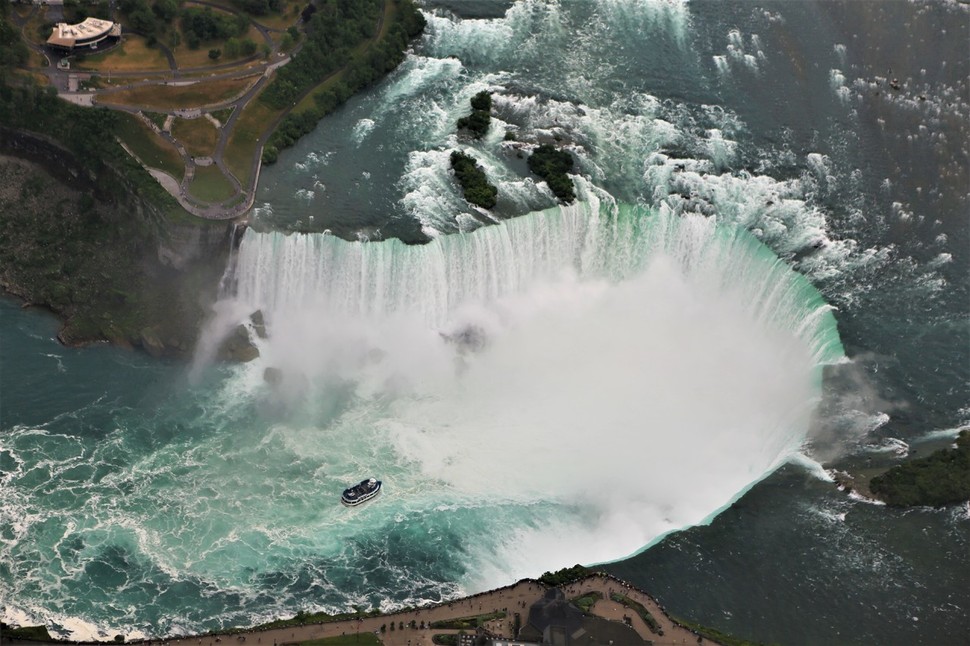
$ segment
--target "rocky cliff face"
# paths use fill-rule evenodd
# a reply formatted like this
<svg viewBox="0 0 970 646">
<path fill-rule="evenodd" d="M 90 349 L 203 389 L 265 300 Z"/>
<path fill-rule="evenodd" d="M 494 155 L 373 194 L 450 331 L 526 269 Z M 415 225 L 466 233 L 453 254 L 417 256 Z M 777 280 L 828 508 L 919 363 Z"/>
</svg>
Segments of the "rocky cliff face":
<svg viewBox="0 0 970 646">
<path fill-rule="evenodd" d="M 226 254 L 229 250 L 232 227 L 231 223 L 214 224 L 178 223 L 167 221 L 161 225 L 161 234 L 158 240 L 157 254 L 160 262 L 175 269 L 181 270 L 202 259 L 215 255 Z"/>
<path fill-rule="evenodd" d="M 192 353 L 199 328 L 214 297 L 229 252 L 232 223 L 195 221 L 188 217 L 175 221 L 157 206 L 141 198 L 119 173 L 118 181 L 126 188 L 121 198 L 100 194 L 96 183 L 67 150 L 43 136 L 0 128 L 0 231 L 0 286 L 31 304 L 48 307 L 65 320 L 59 339 L 68 344 L 81 344 L 104 340 L 140 348 L 156 356 L 184 356 Z"/>
</svg>

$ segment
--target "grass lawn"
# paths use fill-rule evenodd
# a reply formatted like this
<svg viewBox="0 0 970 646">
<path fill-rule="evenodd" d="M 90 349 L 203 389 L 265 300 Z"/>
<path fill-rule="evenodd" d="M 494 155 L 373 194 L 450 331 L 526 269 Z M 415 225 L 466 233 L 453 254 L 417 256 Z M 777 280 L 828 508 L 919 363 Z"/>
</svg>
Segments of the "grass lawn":
<svg viewBox="0 0 970 646">
<path fill-rule="evenodd" d="M 358 634 L 337 636 L 300 642 L 300 646 L 380 646 L 381 642 L 377 636 L 369 632 L 366 632 Z"/>
<path fill-rule="evenodd" d="M 41 53 L 31 49 L 29 52 L 27 65 L 31 66 L 40 67 L 45 67 L 48 65 L 46 57 Z"/>
<path fill-rule="evenodd" d="M 166 141 L 156 134 L 143 122 L 136 116 L 125 113 L 118 113 L 119 125 L 117 135 L 144 163 L 151 167 L 163 170 L 179 180 L 184 176 L 184 166 L 176 149 Z"/>
<path fill-rule="evenodd" d="M 570 602 L 580 609 L 583 612 L 588 614 L 591 610 L 592 606 L 599 600 L 603 598 L 603 595 L 599 592 L 594 590 L 584 595 L 570 600 Z"/>
<path fill-rule="evenodd" d="M 261 65 L 265 63 L 265 59 L 260 58 L 243 63 L 239 63 L 227 69 L 220 69 L 218 73 L 235 72 L 244 72 L 250 69 L 253 74 L 262 73 L 262 69 L 257 69 Z M 201 68 L 197 68 L 190 70 L 182 68 L 181 71 L 181 80 L 192 80 L 196 79 L 203 80 L 211 78 L 214 73 L 211 69 Z"/>
<path fill-rule="evenodd" d="M 75 67 L 79 69 L 112 72 L 168 70 L 169 66 L 167 59 L 159 49 L 148 47 L 144 37 L 126 33 L 121 44 L 112 50 L 96 54 L 87 54 L 83 62 L 77 62 Z"/>
<path fill-rule="evenodd" d="M 14 74 L 20 77 L 33 79 L 36 84 L 40 86 L 45 86 L 49 85 L 49 78 L 44 74 L 40 72 L 36 72 L 20 69 L 14 70 Z"/>
<path fill-rule="evenodd" d="M 248 187 L 254 169 L 252 163 L 258 139 L 272 121 L 278 117 L 280 113 L 260 102 L 257 95 L 249 102 L 235 123 L 235 127 L 225 149 L 223 157 L 225 164 L 240 182 L 243 187 Z"/>
<path fill-rule="evenodd" d="M 197 49 L 190 49 L 186 43 L 185 35 L 181 31 L 181 25 L 177 26 L 182 41 L 180 45 L 172 49 L 178 68 L 196 68 L 222 64 L 245 58 L 245 56 L 227 57 L 224 41 L 203 42 Z M 238 39 L 242 41 L 246 38 L 253 40 L 259 47 L 266 41 L 259 31 L 251 25 L 246 33 Z M 208 53 L 210 49 L 220 49 L 223 53 L 216 61 L 210 59 Z"/>
<path fill-rule="evenodd" d="M 41 28 L 49 22 L 47 18 L 47 7 L 42 7 L 25 25 L 22 33 L 25 35 L 26 39 L 35 44 L 43 46 L 46 42 L 47 38 L 51 36 L 51 31 L 48 29 L 41 31 Z"/>
<path fill-rule="evenodd" d="M 282 12 L 272 12 L 262 16 L 250 15 L 251 20 L 271 29 L 284 30 L 288 27 L 297 23 L 301 11 L 308 3 L 304 0 L 284 0 Z M 228 12 L 235 12 L 240 9 L 227 0 L 211 0 L 214 9 L 221 7 Z M 187 0 L 186 5 L 195 6 L 192 0 Z"/>
<path fill-rule="evenodd" d="M 100 102 L 119 105 L 142 106 L 157 110 L 164 110 L 199 107 L 226 102 L 243 93 L 259 79 L 258 75 L 237 79 L 224 79 L 212 81 L 202 81 L 183 86 L 147 85 L 102 95 Z"/>
<path fill-rule="evenodd" d="M 217 203 L 227 200 L 233 196 L 235 192 L 230 182 L 215 165 L 205 167 L 196 167 L 194 177 L 188 188 L 189 193 L 198 199 L 208 202 Z"/>
<path fill-rule="evenodd" d="M 203 117 L 193 119 L 175 118 L 171 128 L 171 133 L 185 148 L 193 156 L 211 156 L 214 151 L 218 136 L 218 132 L 214 125 L 207 119 Z"/>
</svg>

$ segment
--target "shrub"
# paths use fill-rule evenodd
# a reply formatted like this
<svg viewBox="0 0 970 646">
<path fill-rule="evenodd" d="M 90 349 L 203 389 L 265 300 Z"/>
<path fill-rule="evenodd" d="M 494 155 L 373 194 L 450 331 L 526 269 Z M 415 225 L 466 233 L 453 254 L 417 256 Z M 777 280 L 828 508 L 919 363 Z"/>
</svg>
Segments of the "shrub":
<svg viewBox="0 0 970 646">
<path fill-rule="evenodd" d="M 487 133 L 490 126 L 490 113 L 482 110 L 474 110 L 470 115 L 460 118 L 457 122 L 457 127 L 462 130 L 466 130 L 476 139 L 482 139 Z"/>
<path fill-rule="evenodd" d="M 491 93 L 487 91 L 481 91 L 474 96 L 470 101 L 471 106 L 473 110 L 478 110 L 490 112 L 492 105 Z"/>
<path fill-rule="evenodd" d="M 581 565 L 577 564 L 569 568 L 564 568 L 554 572 L 546 572 L 539 577 L 538 581 L 550 587 L 555 587 L 564 586 L 592 575 L 594 571 Z"/>
<path fill-rule="evenodd" d="M 572 170 L 574 162 L 571 154 L 547 144 L 543 144 L 537 148 L 529 158 L 528 163 L 530 171 L 542 178 L 559 200 L 566 204 L 575 200 L 574 184 L 567 174 Z"/>
<path fill-rule="evenodd" d="M 570 602 L 583 612 L 588 614 L 595 603 L 602 598 L 602 594 L 596 590 L 576 598 Z"/>
<path fill-rule="evenodd" d="M 663 636 L 664 632 L 660 625 L 648 610 L 640 603 L 624 595 L 617 593 L 611 593 L 611 599 L 629 608 L 637 613 L 653 633 Z"/>
</svg>

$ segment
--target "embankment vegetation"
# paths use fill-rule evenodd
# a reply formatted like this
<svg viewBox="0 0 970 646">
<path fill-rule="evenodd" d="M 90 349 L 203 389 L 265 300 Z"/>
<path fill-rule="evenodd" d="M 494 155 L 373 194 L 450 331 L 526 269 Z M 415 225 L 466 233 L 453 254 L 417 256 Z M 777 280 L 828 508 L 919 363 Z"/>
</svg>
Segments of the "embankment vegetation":
<svg viewBox="0 0 970 646">
<path fill-rule="evenodd" d="M 66 182 L 52 176 L 33 162 L 10 158 L 0 162 L 0 227 L 6 234 L 0 237 L 0 286 L 29 303 L 47 307 L 66 321 L 58 337 L 72 346 L 106 339 L 123 345 L 140 346 L 154 354 L 189 354 L 194 343 L 196 328 L 204 314 L 199 294 L 215 287 L 221 272 L 216 263 L 195 265 L 179 273 L 158 261 L 158 247 L 167 225 L 155 222 L 139 199 L 112 199 L 85 181 Z M 75 164 L 48 158 L 44 166 L 60 163 L 72 170 Z"/>
<path fill-rule="evenodd" d="M 263 163 L 275 163 L 280 150 L 293 145 L 299 138 L 313 130 L 319 120 L 340 106 L 355 93 L 379 80 L 403 61 L 409 41 L 423 31 L 425 20 L 411 0 L 386 0 L 392 4 L 381 19 L 384 3 L 379 0 L 328 0 L 320 2 L 306 26 L 307 36 L 305 44 L 289 64 L 280 69 L 274 79 L 260 96 L 259 101 L 278 112 L 291 107 L 316 88 L 311 106 L 291 113 L 283 119 L 273 133 L 263 151 Z M 367 42 L 376 38 L 368 47 Z"/>
<path fill-rule="evenodd" d="M 186 226 L 213 231 L 216 239 L 226 227 L 191 220 L 176 202 L 116 141 L 122 115 L 103 109 L 82 108 L 58 99 L 52 87 L 41 87 L 28 78 L 14 76 L 9 68 L 20 60 L 16 44 L 7 41 L 0 48 L 0 124 L 3 153 L 13 156 L 0 164 L 0 252 L 0 280 L 5 288 L 28 302 L 49 307 L 66 321 L 60 336 L 64 342 L 75 344 L 108 339 L 164 353 L 165 346 L 177 352 L 190 352 L 202 311 L 196 295 L 208 284 L 214 284 L 210 264 L 179 273 L 158 261 L 158 249 L 175 226 Z"/>
<path fill-rule="evenodd" d="M 20 639 L 32 641 L 47 642 L 53 641 L 46 626 L 24 626 L 14 628 L 5 623 L 0 622 L 0 633 L 9 639 Z"/>
<path fill-rule="evenodd" d="M 528 165 L 531 172 L 542 178 L 560 201 L 567 204 L 572 202 L 576 199 L 573 181 L 567 174 L 573 169 L 574 163 L 573 157 L 569 152 L 558 149 L 548 144 L 543 144 L 538 147 L 528 159 Z"/>
<path fill-rule="evenodd" d="M 570 600 L 570 602 L 583 612 L 589 614 L 594 604 L 603 598 L 603 594 L 595 590 Z"/>
<path fill-rule="evenodd" d="M 765 646 L 760 642 L 756 642 L 733 636 L 711 627 L 705 626 L 695 622 L 688 621 L 675 617 L 670 617 L 673 621 L 691 630 L 701 636 L 715 643 L 725 646 Z"/>
<path fill-rule="evenodd" d="M 378 609 L 360 609 L 359 611 L 334 614 L 323 612 L 308 613 L 304 611 L 299 611 L 291 618 L 274 620 L 266 623 L 257 625 L 248 630 L 263 630 L 315 624 L 330 623 L 355 619 L 379 616 L 383 613 Z"/>
<path fill-rule="evenodd" d="M 615 592 L 610 594 L 610 599 L 634 611 L 644 622 L 652 633 L 663 636 L 664 632 L 659 623 L 647 609 L 643 605 L 628 596 Z"/>
<path fill-rule="evenodd" d="M 916 459 L 897 466 L 871 480 L 870 487 L 873 494 L 891 506 L 932 506 L 937 507 L 970 501 L 970 429 L 960 432 L 955 448 L 944 448 L 924 458 Z"/>
<path fill-rule="evenodd" d="M 8 0 L 0 0 L 0 73 L 4 76 L 12 69 L 26 64 L 30 56 L 30 51 L 22 39 L 20 32 L 9 19 L 10 5 Z"/>
<path fill-rule="evenodd" d="M 177 203 L 117 142 L 114 135 L 118 128 L 119 115 L 108 110 L 80 108 L 59 99 L 54 88 L 39 86 L 27 80 L 15 84 L 0 83 L 0 121 L 4 126 L 38 133 L 54 139 L 71 152 L 102 199 L 124 199 L 132 192 L 159 207 L 163 212 L 178 209 Z"/>
<path fill-rule="evenodd" d="M 459 151 L 452 151 L 450 158 L 451 166 L 463 190 L 464 198 L 469 202 L 485 209 L 491 209 L 496 205 L 497 187 L 490 183 L 484 171 L 476 162 L 474 158 Z"/>
<path fill-rule="evenodd" d="M 596 573 L 596 571 L 581 565 L 577 564 L 571 567 L 558 570 L 554 572 L 546 572 L 538 578 L 539 582 L 550 587 L 559 587 L 567 585 L 583 579 Z"/>
</svg>

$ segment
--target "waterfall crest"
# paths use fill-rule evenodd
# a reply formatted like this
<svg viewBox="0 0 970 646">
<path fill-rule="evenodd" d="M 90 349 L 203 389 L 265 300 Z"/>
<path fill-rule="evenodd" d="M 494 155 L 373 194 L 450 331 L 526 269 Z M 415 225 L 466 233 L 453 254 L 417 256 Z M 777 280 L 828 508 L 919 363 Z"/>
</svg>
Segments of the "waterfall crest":
<svg viewBox="0 0 970 646">
<path fill-rule="evenodd" d="M 370 318 L 409 314 L 418 316 L 428 325 L 442 329 L 464 304 L 490 302 L 526 290 L 533 284 L 570 274 L 582 279 L 621 281 L 641 272 L 650 260 L 662 254 L 674 260 L 691 280 L 709 290 L 734 292 L 755 319 L 793 330 L 811 349 L 817 363 L 832 362 L 843 352 L 830 309 L 807 280 L 795 272 L 747 232 L 734 226 L 719 227 L 711 218 L 674 215 L 665 209 L 655 212 L 640 206 L 602 204 L 593 196 L 589 201 L 532 213 L 497 226 L 483 228 L 473 232 L 439 237 L 426 245 L 410 246 L 396 240 L 377 242 L 348 242 L 327 234 L 246 233 L 239 250 L 236 295 L 240 301 L 271 316 L 313 308 L 334 314 Z"/>
</svg>

